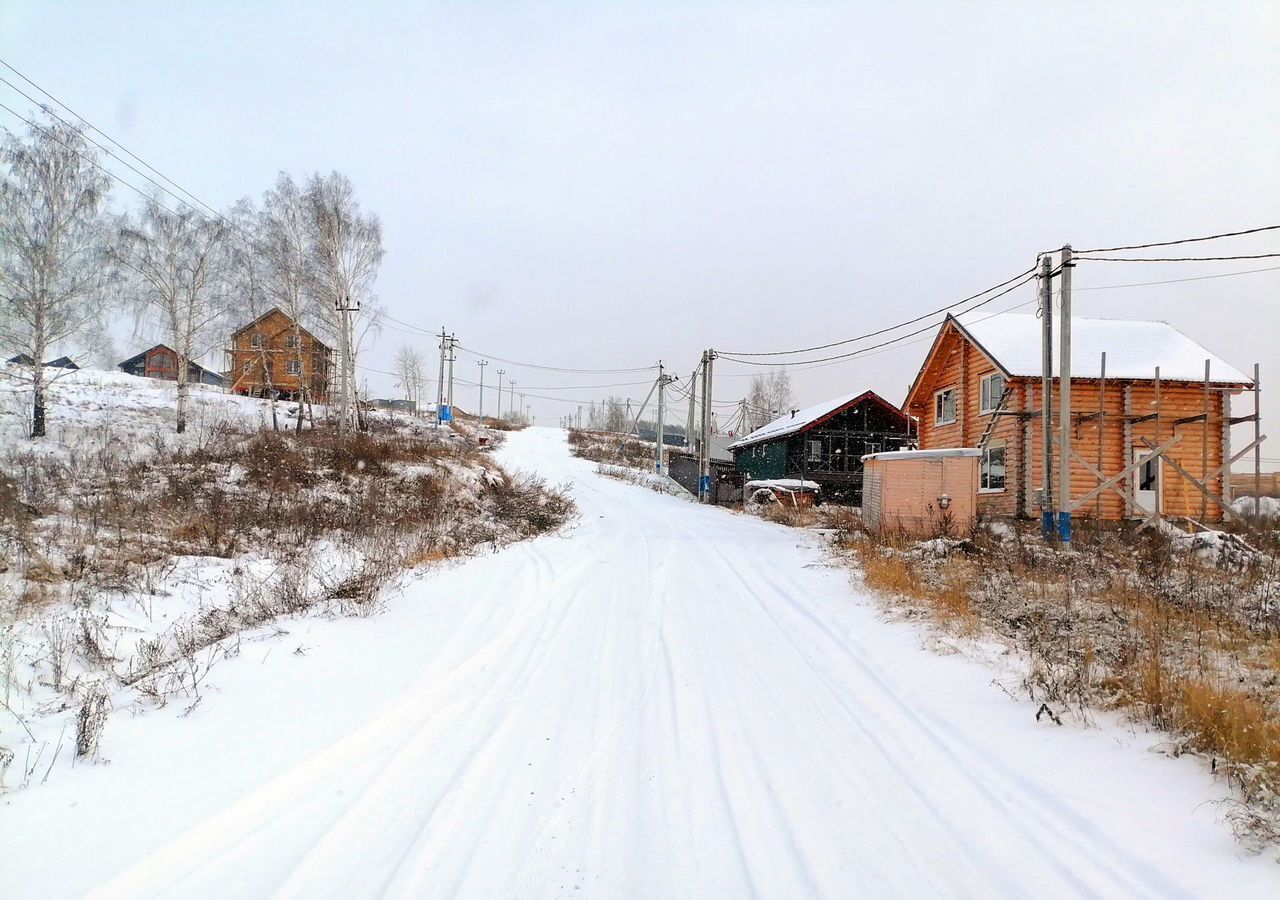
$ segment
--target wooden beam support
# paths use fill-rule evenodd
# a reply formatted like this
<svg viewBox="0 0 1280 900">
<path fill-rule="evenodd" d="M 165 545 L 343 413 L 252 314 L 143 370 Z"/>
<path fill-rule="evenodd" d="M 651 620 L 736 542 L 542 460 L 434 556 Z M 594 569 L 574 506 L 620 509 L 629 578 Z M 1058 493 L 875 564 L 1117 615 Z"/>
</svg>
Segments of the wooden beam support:
<svg viewBox="0 0 1280 900">
<path fill-rule="evenodd" d="M 1101 482 L 1097 490 L 1100 497 L 1103 489 L 1112 491 L 1117 494 L 1141 514 L 1148 517 L 1153 521 L 1160 514 L 1151 512 L 1141 506 L 1122 489 L 1112 484 L 1116 479 L 1107 479 L 1101 472 L 1072 449 L 1072 457 L 1078 462 L 1091 474 Z M 1083 504 L 1090 497 L 1087 495 L 1079 501 L 1073 501 L 1073 510 Z M 1130 467 L 1134 468 L 1146 462 L 1145 458 L 1142 462 Z"/>
<path fill-rule="evenodd" d="M 1224 517 L 1229 521 L 1233 519 L 1235 515 L 1223 498 L 1215 494 L 1172 458 L 1165 456 L 1164 461 L 1180 475 L 1191 483 L 1204 497 L 1206 501 L 1212 501 L 1221 507 L 1224 513 Z M 1142 438 L 1143 443 L 1153 450 L 1153 456 L 1156 448 L 1149 438 Z"/>
<path fill-rule="evenodd" d="M 1175 435 L 1171 440 L 1157 447 L 1144 438 L 1144 442 L 1151 446 L 1152 452 L 1149 457 L 1134 462 L 1128 465 L 1115 475 L 1106 479 L 1095 488 L 1081 497 L 1071 502 L 1073 510 L 1097 496 L 1105 490 L 1111 489 L 1114 484 L 1129 476 L 1133 471 L 1137 469 L 1151 457 L 1162 457 L 1171 448 L 1181 441 L 1181 436 Z M 1081 459 L 1076 454 L 1076 460 Z M 1093 467 L 1085 463 L 1091 469 Z M 1137 509 L 1137 503 L 1133 504 Z"/>
</svg>

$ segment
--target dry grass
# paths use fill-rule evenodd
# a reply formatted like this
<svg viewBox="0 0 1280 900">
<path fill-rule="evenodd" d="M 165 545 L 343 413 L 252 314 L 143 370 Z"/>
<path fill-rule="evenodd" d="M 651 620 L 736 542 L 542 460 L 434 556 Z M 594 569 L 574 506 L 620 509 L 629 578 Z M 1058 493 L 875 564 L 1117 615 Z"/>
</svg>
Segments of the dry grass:
<svg viewBox="0 0 1280 900">
<path fill-rule="evenodd" d="M 860 565 L 863 582 L 897 608 L 928 617 L 950 631 L 999 638 L 1021 651 L 1028 663 L 1023 688 L 1057 720 L 1069 712 L 1087 720 L 1091 709 L 1112 709 L 1175 737 L 1174 752 L 1200 754 L 1239 790 L 1243 805 L 1230 816 L 1246 840 L 1256 845 L 1280 837 L 1280 605 L 1277 601 L 1279 567 L 1274 552 L 1208 559 L 1183 551 L 1159 534 L 1083 529 L 1073 554 L 1062 554 L 1023 532 L 1003 542 L 982 531 L 964 540 L 919 544 L 900 535 L 872 536 L 852 530 L 841 545 Z"/>
<path fill-rule="evenodd" d="M 568 439 L 571 451 L 576 456 L 607 465 L 621 465 L 648 471 L 652 466 L 655 450 L 655 445 L 633 438 L 625 438 L 621 435 L 610 432 L 599 432 L 576 429 L 570 429 Z"/>
</svg>

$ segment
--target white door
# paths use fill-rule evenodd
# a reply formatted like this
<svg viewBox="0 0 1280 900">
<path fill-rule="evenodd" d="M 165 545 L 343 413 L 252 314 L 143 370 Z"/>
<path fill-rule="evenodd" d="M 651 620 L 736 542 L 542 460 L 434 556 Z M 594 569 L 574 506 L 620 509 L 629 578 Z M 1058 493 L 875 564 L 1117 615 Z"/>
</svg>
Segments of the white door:
<svg viewBox="0 0 1280 900">
<path fill-rule="evenodd" d="M 1133 459 L 1135 463 L 1141 463 L 1135 471 L 1134 483 L 1134 499 L 1137 505 L 1149 512 L 1159 511 L 1162 482 L 1160 458 L 1153 456 L 1147 448 L 1133 448 Z"/>
</svg>

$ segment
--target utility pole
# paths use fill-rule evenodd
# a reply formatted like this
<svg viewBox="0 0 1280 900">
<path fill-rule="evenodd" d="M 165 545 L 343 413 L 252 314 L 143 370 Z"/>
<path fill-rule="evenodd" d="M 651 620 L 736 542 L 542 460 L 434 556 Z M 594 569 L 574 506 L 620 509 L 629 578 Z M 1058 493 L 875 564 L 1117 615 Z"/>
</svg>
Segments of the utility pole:
<svg viewBox="0 0 1280 900">
<path fill-rule="evenodd" d="M 501 396 L 502 398 L 502 377 L 505 373 L 505 371 L 501 369 L 497 369 L 496 372 L 498 380 L 497 387 L 497 417 L 500 421 L 502 417 Z"/>
<path fill-rule="evenodd" d="M 449 339 L 448 374 L 448 404 L 452 413 L 454 403 L 454 363 L 456 359 L 455 346 L 456 348 L 456 334 L 450 334 Z"/>
<path fill-rule="evenodd" d="M 479 395 L 479 406 L 478 413 L 480 426 L 483 427 L 484 423 L 484 408 L 483 403 L 484 381 L 484 368 L 488 365 L 488 361 L 484 360 L 480 360 L 476 363 L 480 368 Z"/>
<path fill-rule="evenodd" d="M 664 463 L 665 437 L 665 388 L 669 383 L 674 382 L 676 378 L 665 374 L 663 362 L 659 359 L 657 387 L 658 392 L 657 405 L 656 428 L 655 471 L 659 474 L 666 474 L 666 467 Z"/>
<path fill-rule="evenodd" d="M 702 444 L 700 457 L 699 499 L 705 503 L 712 503 L 711 480 L 711 448 L 710 444 L 711 428 L 711 416 L 713 389 L 713 363 L 715 352 L 709 349 L 703 354 L 701 383 L 702 389 L 702 413 L 701 434 Z"/>
<path fill-rule="evenodd" d="M 440 336 L 439 376 L 437 390 L 437 425 L 443 423 L 445 391 L 445 356 L 447 336 L 443 325 Z"/>
<path fill-rule="evenodd" d="M 1071 544 L 1071 431 L 1072 427 L 1071 400 L 1071 288 L 1072 250 L 1070 245 L 1064 245 L 1061 252 L 1061 303 L 1059 377 L 1059 417 L 1060 421 L 1059 464 L 1059 483 L 1060 495 L 1058 513 L 1058 536 L 1064 547 L 1069 548 Z"/>
<path fill-rule="evenodd" d="M 1041 506 L 1042 536 L 1049 541 L 1054 533 L 1054 523 L 1052 481 L 1053 434 L 1052 425 L 1052 302 L 1051 282 L 1052 260 L 1046 253 L 1039 259 L 1039 305 L 1042 322 L 1042 393 L 1041 397 L 1042 443 L 1042 483 Z"/>
<path fill-rule="evenodd" d="M 350 421 L 350 403 L 353 378 L 352 365 L 352 346 L 351 313 L 358 311 L 360 307 L 358 300 L 353 306 L 349 296 L 344 296 L 335 302 L 335 310 L 339 313 L 340 373 L 340 407 L 339 432 L 346 432 Z"/>
</svg>

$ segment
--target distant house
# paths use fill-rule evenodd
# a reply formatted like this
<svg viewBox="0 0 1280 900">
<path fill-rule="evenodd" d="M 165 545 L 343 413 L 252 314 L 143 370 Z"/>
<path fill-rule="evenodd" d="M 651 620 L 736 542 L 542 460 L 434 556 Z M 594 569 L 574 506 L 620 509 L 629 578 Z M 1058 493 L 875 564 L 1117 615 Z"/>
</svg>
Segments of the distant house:
<svg viewBox="0 0 1280 900">
<path fill-rule="evenodd" d="M 907 415 L 871 390 L 835 399 L 784 415 L 730 445 L 737 470 L 748 480 L 769 480 L 800 478 L 819 483 L 824 498 L 860 505 L 862 499 L 863 455 L 901 449 L 910 445 L 912 426 Z"/>
<path fill-rule="evenodd" d="M 81 368 L 69 357 L 64 355 L 53 360 L 45 362 L 44 366 L 50 368 L 57 368 L 71 370 L 77 370 Z M 19 354 L 7 360 L 8 364 L 33 366 L 32 358 L 26 354 Z"/>
<path fill-rule="evenodd" d="M 118 369 L 127 374 L 143 377 L 165 380 L 176 381 L 178 376 L 178 353 L 164 344 L 158 344 L 118 364 Z M 188 361 L 188 382 L 219 386 L 223 386 L 224 380 L 221 374 L 211 371 L 193 362 Z"/>
<path fill-rule="evenodd" d="M 1073 451 L 1091 467 L 1110 477 L 1136 465 L 1131 475 L 1118 482 L 1126 497 L 1105 489 L 1095 494 L 1101 480 L 1079 460 L 1071 461 L 1071 496 L 1086 501 L 1073 515 L 1117 519 L 1149 513 L 1222 519 L 1221 510 L 1174 468 L 1179 467 L 1197 479 L 1209 474 L 1207 489 L 1221 495 L 1225 486 L 1218 471 L 1229 454 L 1231 396 L 1252 383 L 1248 377 L 1165 322 L 1072 318 L 1071 405 Z M 1042 455 L 1041 323 L 1035 315 L 1003 314 L 965 323 L 950 315 L 943 323 L 906 398 L 905 409 L 920 420 L 920 449 L 979 448 L 979 515 L 1038 516 L 1043 488 Z M 1179 438 L 1161 459 L 1143 439 L 1158 446 Z M 1055 377 L 1052 391 L 1054 427 L 1060 420 Z M 1050 484 L 1058 493 L 1056 458 Z M 1101 356 L 1107 354 L 1104 381 Z"/>
<path fill-rule="evenodd" d="M 320 403 L 327 402 L 331 348 L 276 307 L 233 333 L 230 352 L 231 368 L 226 377 L 233 393 L 250 396 L 275 396 L 288 400 L 299 400 L 304 393 L 310 400 Z"/>
<path fill-rule="evenodd" d="M 409 399 L 381 398 L 369 400 L 369 405 L 374 408 L 387 411 L 402 412 L 409 414 L 417 414 L 417 402 Z"/>
</svg>

